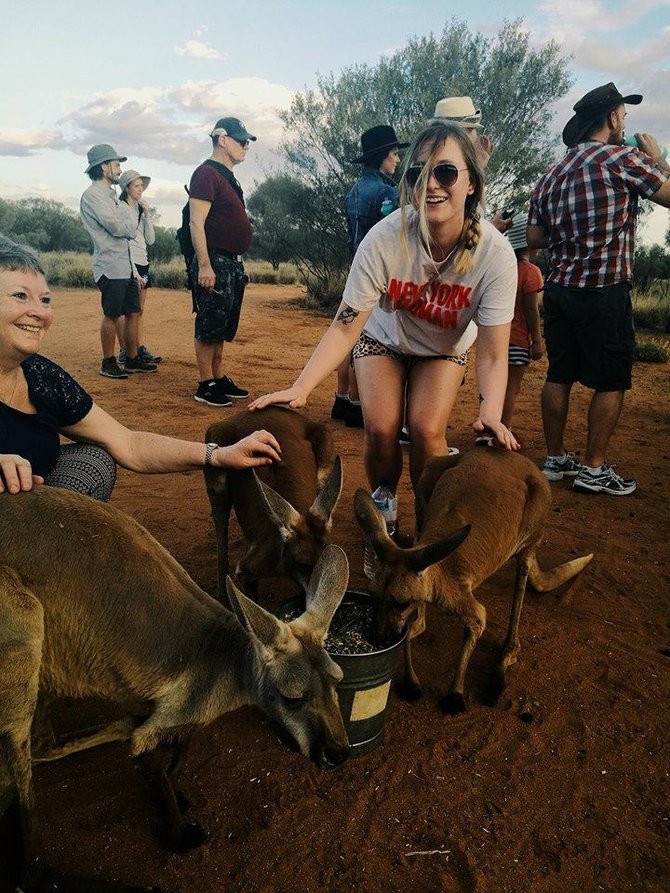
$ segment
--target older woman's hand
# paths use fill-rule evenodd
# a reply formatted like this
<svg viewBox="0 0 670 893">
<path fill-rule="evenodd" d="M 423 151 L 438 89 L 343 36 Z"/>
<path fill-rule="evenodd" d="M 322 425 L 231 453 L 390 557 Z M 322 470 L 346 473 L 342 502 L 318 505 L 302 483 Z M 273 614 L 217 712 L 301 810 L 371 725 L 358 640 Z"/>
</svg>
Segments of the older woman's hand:
<svg viewBox="0 0 670 893">
<path fill-rule="evenodd" d="M 474 431 L 476 436 L 488 434 L 492 435 L 494 439 L 495 445 L 509 450 L 516 451 L 521 449 L 521 446 L 516 439 L 509 428 L 501 423 L 503 422 L 484 419 L 480 417 L 471 425 Z"/>
<path fill-rule="evenodd" d="M 31 490 L 34 485 L 44 483 L 42 476 L 34 475 L 29 461 L 16 454 L 0 454 L 0 493 L 7 491 L 11 494 Z"/>
<path fill-rule="evenodd" d="M 240 469 L 272 464 L 272 462 L 281 462 L 281 448 L 278 442 L 272 434 L 265 430 L 259 430 L 231 445 L 218 447 L 213 453 L 211 462 L 212 466 Z"/>
</svg>

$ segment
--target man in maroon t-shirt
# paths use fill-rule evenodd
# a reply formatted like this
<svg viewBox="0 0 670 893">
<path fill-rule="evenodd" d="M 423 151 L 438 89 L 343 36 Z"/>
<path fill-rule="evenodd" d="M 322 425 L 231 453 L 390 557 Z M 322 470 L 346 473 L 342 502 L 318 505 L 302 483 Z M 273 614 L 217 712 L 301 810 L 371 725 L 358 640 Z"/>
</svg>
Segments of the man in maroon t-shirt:
<svg viewBox="0 0 670 893">
<path fill-rule="evenodd" d="M 223 341 L 232 341 L 236 334 L 246 279 L 241 259 L 251 243 L 251 227 L 245 208 L 242 188 L 233 174 L 234 166 L 244 161 L 250 140 L 257 140 L 238 118 L 226 117 L 218 120 L 210 136 L 213 143 L 212 156 L 194 171 L 189 188 L 190 231 L 195 253 L 190 270 L 194 310 L 196 314 L 194 343 L 200 381 L 193 399 L 211 406 L 230 406 L 233 398 L 247 398 L 250 392 L 235 384 L 230 377 L 223 375 Z"/>
</svg>

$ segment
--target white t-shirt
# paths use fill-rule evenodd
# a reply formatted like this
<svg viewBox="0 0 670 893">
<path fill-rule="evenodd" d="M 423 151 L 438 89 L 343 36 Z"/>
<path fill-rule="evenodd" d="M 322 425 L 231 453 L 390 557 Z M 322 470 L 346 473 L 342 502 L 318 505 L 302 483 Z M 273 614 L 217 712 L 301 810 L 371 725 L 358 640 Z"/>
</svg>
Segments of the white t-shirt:
<svg viewBox="0 0 670 893">
<path fill-rule="evenodd" d="M 356 252 L 343 294 L 344 303 L 359 311 L 373 310 L 364 328 L 365 333 L 382 344 L 400 353 L 419 356 L 453 355 L 462 353 L 475 342 L 478 325 L 498 325 L 513 320 L 517 281 L 517 261 L 510 242 L 487 221 L 480 220 L 481 238 L 475 250 L 473 267 L 468 274 L 458 275 L 450 262 L 417 302 L 415 296 L 436 270 L 436 266 L 424 248 L 418 235 L 417 217 L 414 209 L 408 207 L 409 253 L 405 251 L 401 238 L 401 210 L 397 210 L 374 226 L 366 236 Z"/>
</svg>

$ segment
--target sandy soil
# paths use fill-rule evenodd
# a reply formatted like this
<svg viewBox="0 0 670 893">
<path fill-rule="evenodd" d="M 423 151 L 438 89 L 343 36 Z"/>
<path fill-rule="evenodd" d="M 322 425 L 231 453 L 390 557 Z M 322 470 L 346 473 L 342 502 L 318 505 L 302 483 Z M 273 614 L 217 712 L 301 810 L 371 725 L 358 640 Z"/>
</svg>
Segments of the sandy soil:
<svg viewBox="0 0 670 893">
<path fill-rule="evenodd" d="M 317 893 L 420 891 L 424 893 L 564 893 L 568 891 L 658 893 L 669 889 L 668 822 L 668 665 L 667 464 L 670 459 L 667 367 L 639 365 L 610 456 L 624 473 L 637 476 L 639 491 L 629 499 L 573 495 L 566 483 L 554 485 L 554 502 L 539 559 L 545 568 L 591 550 L 595 561 L 566 591 L 528 598 L 522 622 L 522 655 L 496 708 L 485 707 L 482 695 L 507 624 L 513 574 L 508 566 L 480 588 L 490 623 L 472 661 L 468 681 L 470 709 L 455 719 L 440 714 L 436 698 L 445 691 L 461 633 L 454 620 L 429 611 L 429 629 L 414 647 L 417 666 L 426 694 L 418 705 L 393 700 L 384 746 L 327 774 L 280 745 L 268 720 L 252 709 L 228 716 L 195 735 L 182 786 L 210 837 L 203 847 L 182 857 L 161 850 L 152 799 L 120 744 L 36 768 L 36 787 L 48 858 L 62 870 L 198 893 Z M 91 291 L 57 292 L 56 317 L 45 351 L 84 383 L 101 406 L 128 425 L 199 440 L 222 411 L 196 404 L 190 304 L 186 292 L 152 291 L 147 312 L 147 343 L 166 357 L 159 373 L 116 382 L 99 377 L 98 294 Z M 216 589 L 214 533 L 201 474 L 146 477 L 122 472 L 112 501 L 144 524 L 208 592 Z M 237 341 L 229 349 L 229 374 L 257 394 L 290 382 L 328 322 L 285 306 L 297 293 L 294 287 L 250 286 Z M 361 456 L 362 432 L 331 423 L 345 469 L 345 488 L 336 516 L 334 540 L 346 549 L 353 569 L 352 586 L 361 588 L 361 535 L 353 520 L 351 502 L 355 487 L 364 484 Z M 538 462 L 543 456 L 538 399 L 544 368 L 539 362 L 527 376 L 514 428 L 525 438 L 527 455 Z M 471 373 L 453 417 L 450 443 L 469 450 L 476 393 Z M 586 392 L 575 393 L 568 444 L 584 448 Z M 314 419 L 328 420 L 334 382 L 316 392 L 308 410 Z M 262 589 L 266 603 L 275 604 L 295 591 L 286 581 Z M 412 529 L 412 503 L 406 481 L 399 492 L 403 529 Z"/>
</svg>

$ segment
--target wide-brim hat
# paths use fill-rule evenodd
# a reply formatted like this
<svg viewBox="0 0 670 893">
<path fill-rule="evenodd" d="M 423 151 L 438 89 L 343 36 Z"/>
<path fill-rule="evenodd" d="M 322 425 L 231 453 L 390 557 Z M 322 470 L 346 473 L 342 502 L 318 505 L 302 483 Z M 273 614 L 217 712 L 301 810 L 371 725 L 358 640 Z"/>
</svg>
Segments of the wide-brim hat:
<svg viewBox="0 0 670 893">
<path fill-rule="evenodd" d="M 476 108 L 470 96 L 461 97 L 447 97 L 437 101 L 433 117 L 427 121 L 429 125 L 446 121 L 458 124 L 465 128 L 483 129 L 481 122 L 481 110 Z"/>
<path fill-rule="evenodd" d="M 395 148 L 401 149 L 407 147 L 409 143 L 399 141 L 392 126 L 388 125 L 378 125 L 365 131 L 361 136 L 361 154 L 357 157 L 352 159 L 352 163 L 364 163 L 375 155 L 385 150 L 389 151 Z"/>
<path fill-rule="evenodd" d="M 137 179 L 141 179 L 143 184 L 143 189 L 146 190 L 151 181 L 151 177 L 141 174 L 135 170 L 130 170 L 124 171 L 119 180 L 119 185 L 123 191 L 134 181 Z"/>
<path fill-rule="evenodd" d="M 210 135 L 212 137 L 219 135 L 228 136 L 237 141 L 256 141 L 257 137 L 249 133 L 242 121 L 235 117 L 224 117 L 217 121 Z"/>
<path fill-rule="evenodd" d="M 96 144 L 88 150 L 87 155 L 88 165 L 84 173 L 88 173 L 96 166 L 110 161 L 117 160 L 124 163 L 128 157 L 119 155 L 111 145 L 107 144 Z"/>
<path fill-rule="evenodd" d="M 527 239 L 527 227 L 528 215 L 524 212 L 514 215 L 510 229 L 506 231 L 505 235 L 515 250 L 528 248 Z"/>
<path fill-rule="evenodd" d="M 622 104 L 641 104 L 643 97 L 639 94 L 633 94 L 623 97 L 612 81 L 607 84 L 597 87 L 586 94 L 572 107 L 576 114 L 565 125 L 562 136 L 564 144 L 571 148 L 578 144 L 598 120 Z"/>
</svg>

